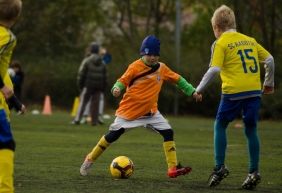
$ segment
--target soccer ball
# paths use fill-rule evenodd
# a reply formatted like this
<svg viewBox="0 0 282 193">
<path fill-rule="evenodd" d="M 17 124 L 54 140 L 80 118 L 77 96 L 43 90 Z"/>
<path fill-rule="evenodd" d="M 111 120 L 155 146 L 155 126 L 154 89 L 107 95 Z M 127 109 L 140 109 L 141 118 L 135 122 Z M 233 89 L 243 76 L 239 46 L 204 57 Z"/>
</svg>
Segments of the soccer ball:
<svg viewBox="0 0 282 193">
<path fill-rule="evenodd" d="M 113 178 L 118 179 L 126 179 L 130 177 L 133 173 L 134 169 L 134 165 L 130 158 L 129 158 L 125 156 L 117 156 L 112 162 L 110 166 L 110 171 Z"/>
</svg>

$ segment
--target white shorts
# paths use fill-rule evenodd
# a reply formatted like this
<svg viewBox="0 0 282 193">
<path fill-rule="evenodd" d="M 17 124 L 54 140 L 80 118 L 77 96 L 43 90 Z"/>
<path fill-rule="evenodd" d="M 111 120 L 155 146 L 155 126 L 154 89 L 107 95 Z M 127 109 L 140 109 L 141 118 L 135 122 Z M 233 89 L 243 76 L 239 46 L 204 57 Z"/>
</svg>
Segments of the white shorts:
<svg viewBox="0 0 282 193">
<path fill-rule="evenodd" d="M 115 118 L 114 122 L 110 125 L 109 130 L 115 131 L 116 130 L 120 130 L 118 129 L 123 128 L 126 130 L 133 128 L 139 127 L 143 127 L 155 130 L 164 130 L 171 129 L 171 127 L 167 120 L 163 117 L 159 111 L 152 116 L 143 116 L 137 119 L 133 120 L 128 120 L 118 117 Z"/>
</svg>

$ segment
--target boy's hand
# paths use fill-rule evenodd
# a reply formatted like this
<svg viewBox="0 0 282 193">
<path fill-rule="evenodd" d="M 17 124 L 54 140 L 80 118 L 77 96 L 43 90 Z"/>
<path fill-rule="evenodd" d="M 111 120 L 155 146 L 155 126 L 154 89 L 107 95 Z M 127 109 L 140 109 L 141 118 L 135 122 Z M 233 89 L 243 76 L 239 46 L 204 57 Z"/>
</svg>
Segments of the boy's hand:
<svg viewBox="0 0 282 193">
<path fill-rule="evenodd" d="M 12 89 L 6 86 L 3 86 L 1 89 L 1 91 L 3 94 L 6 100 L 7 99 L 8 99 L 12 96 L 13 96 L 14 93 Z"/>
<path fill-rule="evenodd" d="M 25 113 L 26 112 L 26 108 L 25 105 L 22 104 L 21 109 L 18 113 L 20 115 Z"/>
<path fill-rule="evenodd" d="M 263 94 L 269 95 L 267 94 L 273 94 L 274 92 L 274 87 L 266 86 L 264 86 L 263 88 L 263 92 L 262 90 Z"/>
<path fill-rule="evenodd" d="M 115 87 L 112 92 L 113 96 L 116 97 L 120 96 L 120 92 L 121 93 L 119 88 L 117 87 Z"/>
<path fill-rule="evenodd" d="M 195 102 L 201 102 L 202 100 L 202 94 L 198 93 L 199 92 L 194 92 L 193 94 L 193 98 L 197 101 Z"/>
</svg>

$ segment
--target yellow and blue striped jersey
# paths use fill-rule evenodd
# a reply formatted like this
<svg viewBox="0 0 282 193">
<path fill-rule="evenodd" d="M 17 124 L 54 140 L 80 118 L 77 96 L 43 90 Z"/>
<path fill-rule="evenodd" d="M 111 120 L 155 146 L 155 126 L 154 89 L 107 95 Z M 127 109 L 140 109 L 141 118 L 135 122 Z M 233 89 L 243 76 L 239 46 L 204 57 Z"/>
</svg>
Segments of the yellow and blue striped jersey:
<svg viewBox="0 0 282 193">
<path fill-rule="evenodd" d="M 13 86 L 12 82 L 8 73 L 8 69 L 13 51 L 16 44 L 16 39 L 13 33 L 8 29 L 2 26 L 0 26 L 0 75 L 5 85 L 9 87 L 13 88 Z M 0 109 L 4 109 L 3 108 L 8 111 L 6 102 L 3 94 L 0 91 Z"/>
<path fill-rule="evenodd" d="M 210 63 L 210 67 L 220 67 L 220 75 L 222 82 L 222 94 L 234 94 L 252 91 L 261 91 L 260 67 L 260 63 L 264 62 L 270 55 L 270 53 L 257 43 L 255 39 L 242 34 L 235 31 L 227 31 L 222 34 L 214 43 L 212 47 L 212 55 Z"/>
</svg>

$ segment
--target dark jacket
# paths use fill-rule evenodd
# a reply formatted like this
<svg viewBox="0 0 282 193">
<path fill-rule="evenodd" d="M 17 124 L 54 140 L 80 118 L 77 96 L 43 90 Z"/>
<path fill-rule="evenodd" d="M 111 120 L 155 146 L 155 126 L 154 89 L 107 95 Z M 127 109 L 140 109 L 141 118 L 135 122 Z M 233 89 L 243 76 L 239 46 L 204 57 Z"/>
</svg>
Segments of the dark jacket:
<svg viewBox="0 0 282 193">
<path fill-rule="evenodd" d="M 83 60 L 79 69 L 77 79 L 78 86 L 81 91 L 85 86 L 88 89 L 94 90 L 98 90 L 103 91 L 106 87 L 107 81 L 106 83 L 107 77 L 106 66 L 103 62 L 101 56 L 97 54 L 91 54 Z"/>
</svg>

